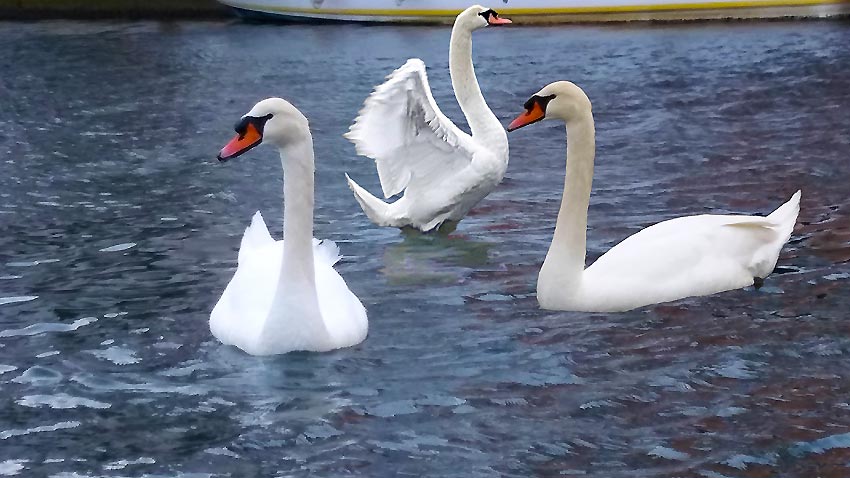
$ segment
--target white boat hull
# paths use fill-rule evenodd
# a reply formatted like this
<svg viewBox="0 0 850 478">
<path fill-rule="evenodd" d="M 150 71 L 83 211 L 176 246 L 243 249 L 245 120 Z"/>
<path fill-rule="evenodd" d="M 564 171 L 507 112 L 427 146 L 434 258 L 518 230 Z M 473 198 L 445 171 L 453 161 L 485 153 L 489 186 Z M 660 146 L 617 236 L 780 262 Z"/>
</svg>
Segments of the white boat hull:
<svg viewBox="0 0 850 478">
<path fill-rule="evenodd" d="M 486 4 L 498 11 L 502 16 L 510 18 L 517 23 L 548 23 L 653 20 L 683 20 L 739 18 L 826 17 L 850 14 L 850 0 L 559 0 L 502 0 Z M 290 21 L 332 21 L 410 23 L 451 23 L 457 14 L 474 2 L 451 0 L 218 0 L 223 4 L 233 7 L 240 15 L 249 18 Z"/>
</svg>

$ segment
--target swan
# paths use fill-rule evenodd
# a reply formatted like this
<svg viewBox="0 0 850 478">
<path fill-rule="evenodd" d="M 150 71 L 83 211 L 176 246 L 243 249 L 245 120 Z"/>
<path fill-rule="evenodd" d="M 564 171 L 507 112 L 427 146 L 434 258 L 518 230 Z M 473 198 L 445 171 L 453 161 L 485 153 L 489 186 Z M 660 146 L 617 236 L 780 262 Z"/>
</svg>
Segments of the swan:
<svg viewBox="0 0 850 478">
<path fill-rule="evenodd" d="M 677 218 L 655 224 L 623 240 L 585 270 L 587 215 L 591 190 L 595 150 L 595 133 L 590 100 L 579 87 L 567 80 L 548 84 L 524 104 L 525 111 L 506 128 L 511 131 L 545 119 L 557 118 L 565 121 L 567 132 L 567 158 L 565 186 L 552 242 L 538 276 L 537 295 L 540 306 L 545 309 L 593 312 L 619 312 L 693 296 L 703 296 L 753 285 L 760 287 L 765 277 L 773 271 L 782 247 L 789 239 L 797 219 L 801 194 L 798 190 L 788 201 L 766 217 L 735 215 L 700 215 Z"/>
<path fill-rule="evenodd" d="M 233 345 L 252 355 L 270 355 L 299 350 L 310 351 L 325 351 L 354 345 L 363 341 L 367 335 L 368 323 L 365 308 L 332 266 L 341 258 L 336 244 L 329 240 L 319 241 L 313 237 L 314 178 L 314 158 L 312 137 L 307 120 L 302 113 L 287 101 L 279 98 L 268 98 L 257 103 L 235 126 L 237 134 L 219 153 L 218 158 L 222 162 L 238 156 L 263 143 L 272 144 L 279 149 L 284 175 L 284 240 L 276 241 L 272 238 L 260 213 L 255 214 L 241 241 L 236 271 L 211 313 L 210 328 L 213 335 L 224 344 Z"/>
<path fill-rule="evenodd" d="M 501 25 L 511 23 L 491 9 L 476 5 L 466 9 L 457 16 L 452 30 L 449 51 L 449 70 L 455 96 L 469 124 L 472 134 L 467 134 L 456 126 L 441 112 L 432 95 L 422 60 L 414 58 L 395 71 L 368 97 L 353 124 L 344 136 L 354 144 L 357 154 L 374 159 L 385 199 L 404 192 L 403 196 L 392 203 L 387 203 L 368 192 L 346 174 L 349 186 L 365 214 L 375 225 L 403 228 L 414 228 L 426 233 L 446 223 L 445 229 L 452 230 L 466 213 L 497 186 L 504 176 L 508 162 L 508 143 L 505 131 L 486 103 L 479 88 L 472 64 L 472 32 L 490 25 Z"/>
</svg>

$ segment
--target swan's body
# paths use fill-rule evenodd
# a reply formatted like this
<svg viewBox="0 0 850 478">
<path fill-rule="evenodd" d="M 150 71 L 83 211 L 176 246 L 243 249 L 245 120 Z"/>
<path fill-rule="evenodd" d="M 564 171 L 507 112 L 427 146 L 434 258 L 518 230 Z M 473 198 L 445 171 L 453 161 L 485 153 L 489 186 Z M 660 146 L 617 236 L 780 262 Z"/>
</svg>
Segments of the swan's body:
<svg viewBox="0 0 850 478">
<path fill-rule="evenodd" d="M 456 98 L 468 121 L 472 135 L 463 132 L 440 111 L 431 93 L 423 61 L 411 58 L 371 94 L 345 137 L 355 144 L 357 153 L 375 159 L 385 199 L 404 192 L 403 196 L 392 203 L 387 203 L 371 194 L 348 177 L 349 185 L 366 215 L 378 226 L 411 227 L 424 231 L 435 229 L 446 221 L 457 222 L 474 206 L 497 186 L 504 176 L 508 161 L 508 144 L 505 132 L 498 120 L 488 107 L 478 86 L 471 60 L 471 36 L 473 31 L 491 24 L 508 23 L 491 10 L 474 5 L 461 13 L 455 21 L 450 42 L 450 73 Z"/>
<path fill-rule="evenodd" d="M 237 270 L 211 313 L 210 326 L 212 334 L 225 344 L 234 345 L 252 355 L 278 354 L 296 350 L 325 351 L 358 344 L 367 336 L 368 324 L 365 308 L 333 267 L 339 258 L 338 248 L 332 241 L 320 241 L 313 238 L 313 182 L 314 162 L 312 140 L 306 118 L 286 100 L 271 98 L 258 103 L 237 126 L 238 136 L 222 150 L 219 159 L 225 160 L 239 155 L 261 142 L 269 142 L 279 147 L 284 173 L 284 240 L 276 241 L 271 237 L 260 213 L 256 213 L 241 242 Z"/>
<path fill-rule="evenodd" d="M 570 82 L 556 82 L 545 87 L 526 103 L 527 112 L 517 118 L 508 129 L 512 130 L 546 118 L 560 118 L 566 122 L 568 140 L 565 188 L 552 243 L 538 277 L 537 294 L 540 305 L 545 309 L 602 312 L 624 311 L 647 305 L 742 288 L 758 283 L 773 271 L 782 247 L 790 238 L 799 211 L 800 191 L 796 192 L 789 201 L 767 216 L 713 215 L 688 216 L 661 222 L 638 232 L 612 248 L 585 270 L 587 214 L 590 196 L 595 152 L 595 134 L 590 102 L 580 88 Z"/>
</svg>

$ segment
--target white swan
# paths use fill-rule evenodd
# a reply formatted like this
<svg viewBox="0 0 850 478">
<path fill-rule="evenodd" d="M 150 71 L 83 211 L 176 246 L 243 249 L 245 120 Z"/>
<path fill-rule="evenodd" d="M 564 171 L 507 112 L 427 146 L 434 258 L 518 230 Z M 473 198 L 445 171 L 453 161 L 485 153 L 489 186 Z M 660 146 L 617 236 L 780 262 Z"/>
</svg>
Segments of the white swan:
<svg viewBox="0 0 850 478">
<path fill-rule="evenodd" d="M 389 204 L 375 197 L 347 176 L 349 185 L 366 215 L 378 226 L 413 227 L 425 232 L 439 227 L 445 222 L 456 224 L 475 205 L 495 188 L 504 176 L 508 161 L 508 143 L 505 131 L 487 105 L 480 91 L 472 64 L 472 32 L 483 27 L 511 23 L 508 19 L 500 18 L 495 11 L 475 5 L 458 14 L 452 30 L 449 51 L 450 76 L 457 100 L 470 126 L 471 136 L 458 128 L 440 111 L 431 94 L 423 61 L 411 58 L 369 96 L 346 137 L 355 144 L 357 153 L 375 159 L 384 197 L 389 198 L 404 191 L 402 198 Z"/>
<path fill-rule="evenodd" d="M 773 271 L 781 249 L 791 235 L 799 211 L 800 191 L 767 217 L 731 215 L 702 215 L 677 218 L 656 224 L 624 239 L 585 270 L 587 214 L 591 190 L 595 149 L 595 133 L 590 101 L 580 88 L 570 82 L 562 81 L 547 85 L 524 104 L 526 112 L 518 116 L 508 127 L 508 132 L 549 117 L 565 120 L 567 131 L 567 158 L 565 186 L 552 242 L 538 277 L 537 298 L 543 309 L 597 312 L 616 312 L 692 296 L 699 296 L 761 284 L 762 280 Z"/>
<path fill-rule="evenodd" d="M 359 344 L 367 336 L 368 324 L 365 308 L 333 267 L 340 257 L 335 242 L 313 239 L 314 173 L 313 143 L 307 119 L 291 104 L 281 98 L 269 98 L 258 103 L 236 124 L 237 135 L 219 152 L 218 159 L 222 161 L 235 157 L 262 143 L 269 143 L 279 148 L 284 174 L 284 240 L 276 241 L 271 237 L 260 213 L 256 213 L 242 240 L 238 256 L 238 268 L 210 315 L 210 328 L 213 335 L 225 344 L 234 345 L 252 355 L 279 354 L 297 350 L 324 351 Z"/>
</svg>

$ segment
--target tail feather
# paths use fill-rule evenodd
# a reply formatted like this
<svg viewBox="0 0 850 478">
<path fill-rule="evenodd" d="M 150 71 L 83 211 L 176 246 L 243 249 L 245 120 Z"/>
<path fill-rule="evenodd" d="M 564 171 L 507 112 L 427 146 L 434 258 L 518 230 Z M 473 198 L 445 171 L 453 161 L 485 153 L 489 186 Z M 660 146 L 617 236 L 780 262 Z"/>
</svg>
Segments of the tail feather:
<svg viewBox="0 0 850 478">
<path fill-rule="evenodd" d="M 773 212 L 767 216 L 767 219 L 776 224 L 781 232 L 782 244 L 789 240 L 794 228 L 799 213 L 800 207 L 801 192 L 799 189 L 786 203 L 782 205 Z"/>
<path fill-rule="evenodd" d="M 349 186 L 362 209 L 372 222 L 380 226 L 395 226 L 390 210 L 391 205 L 379 199 L 360 186 L 346 174 L 346 178 Z"/>
<path fill-rule="evenodd" d="M 768 225 L 774 232 L 774 240 L 757 251 L 753 257 L 751 267 L 754 277 L 765 278 L 774 270 L 782 248 L 789 240 L 795 226 L 800 207 L 801 192 L 798 190 L 790 199 L 765 218 Z"/>
</svg>

